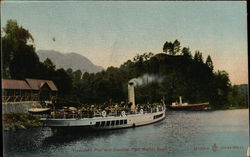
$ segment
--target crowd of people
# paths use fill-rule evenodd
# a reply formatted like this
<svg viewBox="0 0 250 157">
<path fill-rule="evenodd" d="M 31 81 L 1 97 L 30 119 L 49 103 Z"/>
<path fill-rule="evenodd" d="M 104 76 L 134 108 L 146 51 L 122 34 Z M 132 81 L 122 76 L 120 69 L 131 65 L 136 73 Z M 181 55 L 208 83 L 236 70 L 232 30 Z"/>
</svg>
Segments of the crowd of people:
<svg viewBox="0 0 250 157">
<path fill-rule="evenodd" d="M 161 105 L 156 103 L 152 104 L 139 104 L 135 106 L 135 110 L 133 112 L 131 109 L 132 103 L 126 103 L 122 101 L 121 103 L 109 104 L 108 103 L 91 105 L 83 105 L 80 107 L 63 107 L 60 109 L 56 109 L 52 110 L 51 115 L 52 116 L 58 118 L 73 118 L 71 117 L 78 118 L 88 118 L 106 116 L 122 116 L 122 112 L 126 114 L 131 114 L 142 113 L 140 112 L 146 113 L 157 112 L 157 108 L 161 106 L 163 105 Z"/>
</svg>

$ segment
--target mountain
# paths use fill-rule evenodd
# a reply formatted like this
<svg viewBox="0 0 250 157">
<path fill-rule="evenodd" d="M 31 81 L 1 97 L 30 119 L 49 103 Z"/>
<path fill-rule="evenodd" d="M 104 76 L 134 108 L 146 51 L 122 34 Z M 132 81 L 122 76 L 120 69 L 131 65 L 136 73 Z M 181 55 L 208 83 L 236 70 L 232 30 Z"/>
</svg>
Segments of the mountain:
<svg viewBox="0 0 250 157">
<path fill-rule="evenodd" d="M 64 68 L 65 70 L 69 68 L 71 68 L 73 71 L 77 70 L 81 70 L 84 74 L 84 72 L 94 73 L 102 71 L 104 68 L 100 66 L 98 66 L 94 64 L 87 58 L 79 54 L 75 53 L 69 53 L 65 54 L 57 51 L 51 50 L 38 50 L 37 53 L 39 57 L 42 62 L 47 58 L 51 59 L 51 60 L 56 66 L 56 68 Z"/>
</svg>

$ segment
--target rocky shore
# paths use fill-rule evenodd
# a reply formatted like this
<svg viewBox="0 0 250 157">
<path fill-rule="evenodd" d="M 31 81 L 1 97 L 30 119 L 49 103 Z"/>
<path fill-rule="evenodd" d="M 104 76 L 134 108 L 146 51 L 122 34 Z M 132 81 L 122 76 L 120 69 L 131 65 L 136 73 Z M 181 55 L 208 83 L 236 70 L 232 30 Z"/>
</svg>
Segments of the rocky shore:
<svg viewBox="0 0 250 157">
<path fill-rule="evenodd" d="M 43 126 L 43 124 L 39 119 L 42 117 L 38 115 L 34 115 L 27 113 L 5 113 L 3 117 L 4 125 L 3 124 L 4 130 L 5 131 L 14 131 L 20 129 L 25 129 L 37 127 Z"/>
</svg>

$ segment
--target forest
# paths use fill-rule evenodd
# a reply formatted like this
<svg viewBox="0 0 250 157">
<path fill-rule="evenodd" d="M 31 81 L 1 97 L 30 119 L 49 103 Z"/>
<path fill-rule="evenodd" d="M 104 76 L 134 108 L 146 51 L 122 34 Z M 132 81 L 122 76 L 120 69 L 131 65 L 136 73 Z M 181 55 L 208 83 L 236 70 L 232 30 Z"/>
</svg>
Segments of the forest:
<svg viewBox="0 0 250 157">
<path fill-rule="evenodd" d="M 97 104 L 118 103 L 122 101 L 127 101 L 127 83 L 130 81 L 135 81 L 136 87 L 136 103 L 147 103 L 160 102 L 164 96 L 166 105 L 178 100 L 181 95 L 185 102 L 191 103 L 210 102 L 212 109 L 244 108 L 248 108 L 247 97 L 247 92 L 243 92 L 245 87 L 231 84 L 228 73 L 223 70 L 214 70 L 212 58 L 209 54 L 205 59 L 201 51 L 196 50 L 193 55 L 189 47 L 182 47 L 177 38 L 174 42 L 166 41 L 162 48 L 162 52 L 158 53 L 146 52 L 141 54 L 137 54 L 134 58 L 126 61 L 118 67 L 108 67 L 107 69 L 97 73 L 89 73 L 78 70 L 74 71 L 71 69 L 57 69 L 53 62 L 48 58 L 43 62 L 40 61 L 35 49 L 34 42 L 34 38 L 28 30 L 19 25 L 16 20 L 8 20 L 6 26 L 2 28 L 3 32 L 1 36 L 2 40 L 2 78 L 20 79 L 29 78 L 53 80 L 59 90 L 59 102 L 70 102 L 76 104 Z"/>
</svg>

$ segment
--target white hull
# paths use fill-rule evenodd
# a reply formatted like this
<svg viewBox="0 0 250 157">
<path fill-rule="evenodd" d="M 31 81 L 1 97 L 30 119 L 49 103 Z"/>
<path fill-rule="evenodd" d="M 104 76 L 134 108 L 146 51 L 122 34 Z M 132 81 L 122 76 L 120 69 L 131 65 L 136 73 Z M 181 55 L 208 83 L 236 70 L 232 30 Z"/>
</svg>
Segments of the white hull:
<svg viewBox="0 0 250 157">
<path fill-rule="evenodd" d="M 127 115 L 123 116 L 111 116 L 103 117 L 85 118 L 77 119 L 73 118 L 69 119 L 62 119 L 44 118 L 40 119 L 44 122 L 45 126 L 47 126 L 53 128 L 61 129 L 77 127 L 77 128 L 81 128 L 97 130 L 110 129 L 116 129 L 132 127 L 140 126 L 149 124 L 157 122 L 164 119 L 165 117 L 165 107 L 164 110 L 152 113 L 134 114 Z"/>
</svg>

